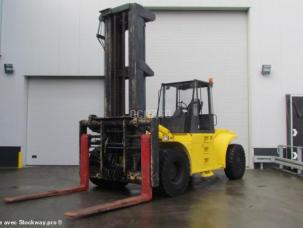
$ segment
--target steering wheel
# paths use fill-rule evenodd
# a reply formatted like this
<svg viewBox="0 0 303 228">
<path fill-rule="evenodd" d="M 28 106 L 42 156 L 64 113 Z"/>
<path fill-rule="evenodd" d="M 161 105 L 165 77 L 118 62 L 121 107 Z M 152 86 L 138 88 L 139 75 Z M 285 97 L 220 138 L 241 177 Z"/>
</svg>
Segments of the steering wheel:
<svg viewBox="0 0 303 228">
<path fill-rule="evenodd" d="M 178 108 L 180 108 L 182 110 L 187 110 L 188 108 L 188 107 L 185 102 L 181 101 L 179 101 L 178 104 Z"/>
</svg>

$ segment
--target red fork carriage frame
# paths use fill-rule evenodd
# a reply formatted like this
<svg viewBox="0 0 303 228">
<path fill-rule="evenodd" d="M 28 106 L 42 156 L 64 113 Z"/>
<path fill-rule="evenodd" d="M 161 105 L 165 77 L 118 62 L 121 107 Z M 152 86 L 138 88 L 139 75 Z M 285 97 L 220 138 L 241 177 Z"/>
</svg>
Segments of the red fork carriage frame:
<svg viewBox="0 0 303 228">
<path fill-rule="evenodd" d="M 143 134 L 141 137 L 141 173 L 142 177 L 141 186 L 141 191 L 140 195 L 127 198 L 103 204 L 93 206 L 76 210 L 65 212 L 65 216 L 72 218 L 77 218 L 91 215 L 131 206 L 140 204 L 146 202 L 150 201 L 152 198 L 151 173 L 151 147 L 150 138 L 151 138 L 149 134 Z M 4 198 L 5 203 L 12 203 L 31 200 L 48 197 L 64 195 L 89 190 L 89 134 L 81 134 L 80 139 L 80 185 L 76 187 L 65 188 L 43 192 L 29 194 Z"/>
</svg>

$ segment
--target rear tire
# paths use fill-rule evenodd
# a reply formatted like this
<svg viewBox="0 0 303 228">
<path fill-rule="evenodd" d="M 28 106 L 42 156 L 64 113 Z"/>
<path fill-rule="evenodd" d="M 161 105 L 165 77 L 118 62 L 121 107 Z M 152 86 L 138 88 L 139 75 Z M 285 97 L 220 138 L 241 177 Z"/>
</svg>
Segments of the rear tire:
<svg viewBox="0 0 303 228">
<path fill-rule="evenodd" d="M 172 149 L 163 149 L 160 153 L 160 180 L 159 191 L 163 194 L 172 197 L 182 194 L 185 192 L 188 186 L 190 178 L 190 172 L 189 161 L 186 154 L 183 150 L 178 148 Z"/>
<path fill-rule="evenodd" d="M 227 177 L 231 180 L 241 179 L 243 176 L 245 172 L 246 164 L 245 158 L 245 154 L 244 150 L 242 146 L 238 144 L 230 144 L 227 149 L 226 158 L 226 167 L 224 170 Z"/>
</svg>

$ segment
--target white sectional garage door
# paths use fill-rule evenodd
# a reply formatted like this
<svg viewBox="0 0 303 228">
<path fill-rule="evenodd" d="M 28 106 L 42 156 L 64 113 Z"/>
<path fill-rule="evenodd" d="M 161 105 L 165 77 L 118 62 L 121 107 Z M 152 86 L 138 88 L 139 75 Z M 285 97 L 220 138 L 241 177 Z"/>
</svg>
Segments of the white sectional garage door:
<svg viewBox="0 0 303 228">
<path fill-rule="evenodd" d="M 28 110 L 27 145 L 27 157 L 26 161 L 28 165 L 77 165 L 79 162 L 79 142 L 78 138 L 79 132 L 79 120 L 87 118 L 89 114 L 94 114 L 103 115 L 103 80 L 101 78 L 66 78 L 68 77 L 60 78 L 37 78 L 31 77 L 28 82 Z"/>
<path fill-rule="evenodd" d="M 247 16 L 245 12 L 212 12 L 204 11 L 184 12 L 180 11 L 178 12 L 160 12 L 156 13 L 156 21 L 147 24 L 146 28 L 147 50 L 146 49 L 147 62 L 155 72 L 155 77 L 147 79 L 148 102 L 148 106 L 155 110 L 156 106 L 157 89 L 160 87 L 161 82 L 181 81 L 194 79 L 207 80 L 210 75 L 214 78 L 214 108 L 218 118 L 218 123 L 217 127 L 222 127 L 234 130 L 240 137 L 235 141 L 244 145 L 248 157 L 247 165 L 251 159 L 248 152 L 248 92 L 247 69 Z"/>
</svg>

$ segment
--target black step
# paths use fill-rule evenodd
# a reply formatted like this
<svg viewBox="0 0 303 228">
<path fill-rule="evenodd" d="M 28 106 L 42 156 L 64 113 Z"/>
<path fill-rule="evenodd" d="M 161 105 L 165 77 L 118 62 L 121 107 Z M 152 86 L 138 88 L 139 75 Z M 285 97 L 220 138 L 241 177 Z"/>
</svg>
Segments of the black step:
<svg viewBox="0 0 303 228">
<path fill-rule="evenodd" d="M 108 143 L 107 146 L 123 146 L 123 143 L 118 143 L 110 142 L 112 143 Z"/>
<path fill-rule="evenodd" d="M 116 149 L 123 150 L 123 147 L 117 147 L 111 146 L 107 146 L 106 149 Z"/>
<path fill-rule="evenodd" d="M 103 132 L 108 133 L 123 133 L 123 130 L 106 130 Z"/>
<path fill-rule="evenodd" d="M 126 150 L 140 150 L 142 148 L 138 147 L 126 147 Z"/>
<path fill-rule="evenodd" d="M 138 138 L 142 135 L 138 134 L 134 134 L 136 135 L 126 135 L 127 138 Z"/>
</svg>

